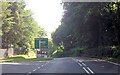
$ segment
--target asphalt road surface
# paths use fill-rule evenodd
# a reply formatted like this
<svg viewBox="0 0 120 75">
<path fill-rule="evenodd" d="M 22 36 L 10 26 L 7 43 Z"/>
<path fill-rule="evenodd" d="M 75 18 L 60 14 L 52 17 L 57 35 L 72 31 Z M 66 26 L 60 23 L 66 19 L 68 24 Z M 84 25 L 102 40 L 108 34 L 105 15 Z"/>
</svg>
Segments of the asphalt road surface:
<svg viewBox="0 0 120 75">
<path fill-rule="evenodd" d="M 93 59 L 82 57 L 72 57 L 74 58 L 70 57 L 65 57 L 67 58 L 55 58 L 54 60 L 46 61 L 40 62 L 42 61 L 38 61 L 23 63 L 2 63 L 2 71 L 3 75 L 5 74 L 3 73 L 10 75 L 10 73 L 15 74 L 13 75 L 17 75 L 17 73 L 23 75 L 21 74 L 28 75 L 32 75 L 36 74 L 40 75 L 42 74 L 46 75 L 44 74 L 50 75 L 55 74 L 66 75 L 70 74 L 69 75 L 73 74 L 73 75 L 77 74 L 75 75 L 91 75 L 89 74 L 96 75 L 120 75 L 120 66 L 116 64 L 111 63 L 104 61 L 96 59 L 91 58 Z"/>
</svg>

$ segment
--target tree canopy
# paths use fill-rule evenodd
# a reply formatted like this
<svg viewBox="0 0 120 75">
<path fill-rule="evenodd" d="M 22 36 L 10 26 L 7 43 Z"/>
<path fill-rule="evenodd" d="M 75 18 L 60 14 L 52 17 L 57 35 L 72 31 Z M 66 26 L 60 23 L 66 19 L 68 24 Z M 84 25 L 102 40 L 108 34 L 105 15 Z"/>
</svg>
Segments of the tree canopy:
<svg viewBox="0 0 120 75">
<path fill-rule="evenodd" d="M 53 43 L 59 46 L 59 45 L 63 44 L 64 48 L 64 52 L 67 52 L 68 55 L 71 55 L 71 51 L 74 55 L 75 51 L 79 51 L 77 52 L 78 54 L 76 55 L 80 55 L 81 54 L 81 50 L 84 54 L 90 55 L 99 56 L 109 55 L 107 56 L 114 56 L 118 57 L 120 54 L 120 21 L 119 23 L 120 19 L 120 2 L 99 2 L 86 2 L 88 3 L 81 2 L 83 3 L 77 2 L 67 2 L 63 3 L 64 10 L 64 14 L 62 20 L 61 19 L 61 24 L 52 35 Z"/>
<path fill-rule="evenodd" d="M 2 48 L 6 48 L 4 49 L 12 47 L 15 49 L 21 49 L 25 51 L 25 52 L 31 49 L 34 49 L 34 38 L 37 37 L 42 37 L 46 36 L 46 33 L 44 29 L 39 25 L 38 24 L 34 19 L 32 15 L 33 15 L 32 11 L 30 10 L 25 9 L 26 4 L 25 4 L 24 0 L 23 1 L 17 2 L 2 2 L 1 1 L 0 6 L 2 9 L 2 13 L 1 12 L 0 14 L 2 14 L 2 25 L 1 23 L 2 33 Z"/>
</svg>

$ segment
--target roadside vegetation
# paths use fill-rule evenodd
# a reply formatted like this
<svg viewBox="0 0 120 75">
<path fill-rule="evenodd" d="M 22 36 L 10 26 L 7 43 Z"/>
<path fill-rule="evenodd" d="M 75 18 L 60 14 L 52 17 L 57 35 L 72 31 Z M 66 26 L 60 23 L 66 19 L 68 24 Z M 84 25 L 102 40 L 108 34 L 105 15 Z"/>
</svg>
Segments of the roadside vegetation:
<svg viewBox="0 0 120 75">
<path fill-rule="evenodd" d="M 56 58 L 57 57 L 61 56 L 62 52 L 63 54 L 63 49 L 64 49 L 63 45 L 57 46 L 54 44 L 53 43 L 52 39 L 49 39 L 48 45 L 49 43 L 48 49 L 49 49 L 47 53 L 49 56 L 50 57 Z"/>
<path fill-rule="evenodd" d="M 31 58 L 25 55 L 15 55 L 15 56 L 4 59 L 2 59 L 2 62 L 26 62 L 39 61 L 46 61 L 54 59 L 52 58 Z"/>
<path fill-rule="evenodd" d="M 6 49 L 8 50 L 9 48 L 13 48 L 14 50 L 14 54 L 28 54 L 29 51 L 34 50 L 34 38 L 38 37 L 40 38 L 46 36 L 46 31 L 34 20 L 32 11 L 28 9 L 26 9 L 26 4 L 24 0 L 22 0 L 19 2 L 8 2 L 6 1 L 2 2 L 2 0 L 0 0 L 0 9 L 1 7 L 0 16 L 1 14 L 0 19 L 1 19 L 0 22 L 0 39 L 2 36 L 2 49 Z M 6 52 L 5 56 L 6 58 L 8 57 L 8 53 Z"/>
<path fill-rule="evenodd" d="M 106 2 L 101 3 L 101 2 L 96 3 L 92 2 L 82 3 L 76 3 L 72 2 L 70 3 L 63 3 L 64 13 L 63 17 L 61 21 L 61 24 L 52 35 L 52 39 L 54 44 L 58 47 L 62 45 L 64 47 L 63 51 L 59 57 L 68 56 L 82 56 L 98 58 L 104 59 L 116 62 L 120 59 L 120 13 L 120 2 L 110 2 L 104 3 Z"/>
<path fill-rule="evenodd" d="M 51 34 L 53 40 L 49 40 L 49 51 L 46 53 L 51 57 L 64 57 L 73 56 L 71 57 L 77 56 L 81 56 L 97 58 L 103 59 L 111 61 L 118 62 L 120 59 L 120 8 L 120 2 L 115 2 L 99 3 L 101 2 L 95 3 L 90 2 L 84 3 L 78 3 L 71 2 L 69 3 L 62 3 L 64 10 L 64 14 L 61 21 L 61 25 L 56 29 L 56 31 Z M 7 51 L 5 55 L 6 59 L 1 60 L 4 62 L 19 62 L 23 61 L 40 60 L 48 60 L 52 58 L 45 58 L 47 59 L 41 58 L 36 58 L 34 54 L 34 53 L 31 54 L 30 52 L 34 52 L 34 38 L 37 37 L 41 38 L 42 37 L 46 36 L 46 33 L 44 29 L 34 20 L 32 11 L 27 9 L 24 0 L 21 2 L 0 2 L 0 6 L 2 10 L 1 12 L 0 10 L 0 37 L 2 37 L 2 49 L 6 49 L 13 48 L 16 55 L 11 57 L 8 57 Z"/>
<path fill-rule="evenodd" d="M 1 60 L 3 61 L 1 62 L 26 62 L 39 61 L 43 61 L 52 60 L 53 58 L 48 57 L 50 58 L 38 58 L 36 57 L 36 53 L 32 51 L 31 50 L 28 54 L 28 55 L 23 54 L 17 55 L 12 56 Z"/>
</svg>

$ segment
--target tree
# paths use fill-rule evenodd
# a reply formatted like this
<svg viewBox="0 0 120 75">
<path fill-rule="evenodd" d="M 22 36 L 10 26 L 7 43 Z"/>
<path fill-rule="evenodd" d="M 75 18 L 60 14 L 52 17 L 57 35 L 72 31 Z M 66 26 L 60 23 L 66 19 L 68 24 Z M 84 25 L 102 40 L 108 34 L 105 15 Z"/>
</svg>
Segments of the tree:
<svg viewBox="0 0 120 75">
<path fill-rule="evenodd" d="M 20 1 L 22 2 L 3 2 L 2 5 L 3 5 L 2 8 L 3 9 L 2 12 L 3 16 L 2 21 L 3 19 L 2 30 L 2 41 L 3 45 L 2 43 L 2 48 L 8 49 L 9 47 L 10 49 L 13 44 L 13 48 L 19 50 L 17 51 L 22 50 L 22 53 L 26 53 L 30 50 L 33 50 L 34 48 L 34 38 L 37 37 L 42 37 L 46 36 L 46 33 L 44 29 L 37 24 L 37 23 L 32 16 L 33 15 L 31 10 L 26 10 L 25 7 L 26 5 L 24 1 Z"/>
<path fill-rule="evenodd" d="M 110 3 L 94 3 L 90 2 L 86 3 L 76 3 L 73 2 L 69 3 L 63 3 L 64 10 L 64 14 L 62 20 L 61 19 L 61 24 L 56 30 L 54 34 L 52 34 L 53 43 L 59 46 L 62 42 L 64 46 L 64 52 L 66 52 L 67 50 L 68 54 L 71 50 L 75 50 L 75 48 L 82 48 L 85 52 L 83 53 L 87 53 L 93 55 L 101 56 L 109 54 L 109 52 L 113 51 L 112 53 L 114 53 L 114 51 L 112 49 L 113 46 L 119 47 L 119 34 L 120 30 L 119 23 L 119 17 L 120 15 L 118 13 L 120 12 L 119 9 L 120 9 L 119 6 L 120 3 L 119 2 L 117 3 L 114 2 Z"/>
</svg>

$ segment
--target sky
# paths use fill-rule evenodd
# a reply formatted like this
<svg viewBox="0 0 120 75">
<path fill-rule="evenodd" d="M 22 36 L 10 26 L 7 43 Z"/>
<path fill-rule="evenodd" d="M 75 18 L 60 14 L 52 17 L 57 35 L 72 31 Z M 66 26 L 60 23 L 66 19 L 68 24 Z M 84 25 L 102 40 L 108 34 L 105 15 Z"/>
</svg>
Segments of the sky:
<svg viewBox="0 0 120 75">
<path fill-rule="evenodd" d="M 60 22 L 62 17 L 63 12 L 63 8 L 61 4 L 59 4 L 63 1 L 61 0 L 25 0 L 26 4 L 27 4 L 26 9 L 29 9 L 33 12 L 33 16 L 40 26 L 44 28 L 45 30 L 46 31 L 47 31 L 48 36 L 46 37 L 50 38 L 50 33 L 51 33 L 57 29 L 55 28 L 59 28 L 57 27 L 62 23 Z"/>
</svg>

